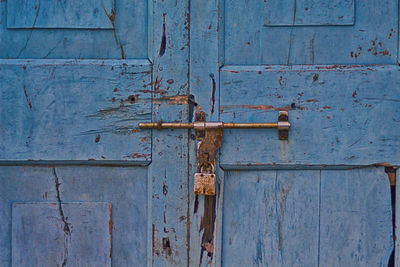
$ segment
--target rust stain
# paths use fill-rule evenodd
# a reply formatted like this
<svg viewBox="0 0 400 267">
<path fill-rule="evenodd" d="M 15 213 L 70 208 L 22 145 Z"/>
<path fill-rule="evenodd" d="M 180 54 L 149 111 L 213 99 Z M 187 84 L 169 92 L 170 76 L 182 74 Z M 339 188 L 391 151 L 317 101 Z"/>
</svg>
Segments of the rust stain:
<svg viewBox="0 0 400 267">
<path fill-rule="evenodd" d="M 95 139 L 95 143 L 99 143 L 101 137 L 100 134 L 97 134 L 96 138 Z"/>
<path fill-rule="evenodd" d="M 393 28 L 392 28 L 388 36 L 388 39 L 391 39 L 393 37 L 396 32 Z"/>
<path fill-rule="evenodd" d="M 281 75 L 278 81 L 281 87 L 283 87 L 283 78 Z"/>
<path fill-rule="evenodd" d="M 186 95 L 177 95 L 173 96 L 166 96 L 159 98 L 155 98 L 153 101 L 153 103 L 157 104 L 161 104 L 161 102 L 167 102 L 167 104 L 175 104 L 179 105 L 188 104 L 188 96 Z"/>
<path fill-rule="evenodd" d="M 210 111 L 212 115 L 214 113 L 215 103 L 216 84 L 215 78 L 213 73 L 212 73 L 208 76 L 210 76 L 212 83 L 212 92 L 210 102 Z"/>
<path fill-rule="evenodd" d="M 164 13 L 163 16 L 162 36 L 161 41 L 159 53 L 159 56 L 162 57 L 164 55 L 166 47 L 166 13 Z"/>
<path fill-rule="evenodd" d="M 390 166 L 390 165 L 385 167 L 385 172 L 387 173 L 389 181 L 391 186 L 395 186 L 396 184 L 396 167 Z"/>
<path fill-rule="evenodd" d="M 200 266 L 203 258 L 203 253 L 206 251 L 209 258 L 212 260 L 213 256 L 213 250 L 214 230 L 216 214 L 215 212 L 216 204 L 216 200 L 215 196 L 204 196 L 204 213 L 202 219 L 201 217 L 200 229 L 203 233 L 201 242 L 200 261 Z"/>
<path fill-rule="evenodd" d="M 141 137 L 141 142 L 145 142 L 148 141 L 148 137 L 143 137 L 142 139 Z"/>
<path fill-rule="evenodd" d="M 130 158 L 134 159 L 139 158 L 144 158 L 146 159 L 151 156 L 151 154 L 147 154 L 133 153 L 133 154 L 128 155 L 130 156 L 124 156 L 124 158 Z"/>
<path fill-rule="evenodd" d="M 109 228 L 110 244 L 110 250 L 109 257 L 112 258 L 112 231 L 113 227 L 112 214 L 112 204 L 110 203 L 108 204 L 109 208 Z"/>
<path fill-rule="evenodd" d="M 118 38 L 115 25 L 115 12 L 114 8 L 112 8 L 109 14 L 107 11 L 103 6 L 103 9 L 106 15 L 109 19 L 112 25 L 113 30 L 113 34 L 116 42 L 117 44 L 120 48 L 121 54 L 121 58 L 124 59 L 126 58 L 125 55 L 124 49 L 121 40 Z"/>
<path fill-rule="evenodd" d="M 158 242 L 156 242 L 155 235 L 155 224 L 152 224 L 152 248 L 153 256 L 155 253 L 158 257 L 160 255 L 159 246 Z M 152 257 L 153 262 L 154 261 L 154 257 Z"/>
<path fill-rule="evenodd" d="M 281 215 L 278 222 L 278 249 L 280 250 L 282 249 L 283 241 L 282 230 L 282 225 L 284 218 L 286 207 L 286 201 L 293 184 L 293 177 L 291 177 L 287 184 L 283 184 L 280 191 L 280 196 L 278 200 Z M 278 182 L 276 179 L 276 183 Z"/>
<path fill-rule="evenodd" d="M 29 97 L 28 96 L 26 87 L 24 84 L 24 92 L 26 100 L 30 109 L 32 109 L 32 104 Z"/>
<path fill-rule="evenodd" d="M 259 110 L 270 110 L 283 111 L 287 111 L 293 109 L 290 105 L 282 107 L 275 107 L 271 105 L 224 105 L 226 106 L 221 106 L 221 111 L 222 113 L 223 109 L 236 108 L 243 108 Z"/>
<path fill-rule="evenodd" d="M 376 37 L 373 41 L 372 39 L 371 42 L 372 46 L 371 47 L 367 49 L 367 51 L 372 53 L 375 56 L 380 55 L 384 56 L 388 56 L 392 55 L 390 54 L 388 49 L 382 50 L 382 42 L 378 41 L 378 40 Z"/>
</svg>

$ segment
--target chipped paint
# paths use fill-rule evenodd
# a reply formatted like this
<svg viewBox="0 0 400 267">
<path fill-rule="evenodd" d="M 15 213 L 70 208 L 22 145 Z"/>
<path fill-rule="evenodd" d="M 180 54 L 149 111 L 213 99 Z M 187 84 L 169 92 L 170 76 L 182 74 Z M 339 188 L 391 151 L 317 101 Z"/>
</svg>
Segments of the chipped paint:
<svg viewBox="0 0 400 267">
<path fill-rule="evenodd" d="M 27 92 L 26 86 L 24 84 L 24 94 L 27 102 L 30 109 L 32 109 L 32 104 Z"/>
<path fill-rule="evenodd" d="M 112 231 L 113 227 L 112 214 L 112 204 L 110 203 L 108 204 L 109 208 L 109 232 L 110 244 L 110 248 L 109 257 L 112 258 Z"/>
</svg>

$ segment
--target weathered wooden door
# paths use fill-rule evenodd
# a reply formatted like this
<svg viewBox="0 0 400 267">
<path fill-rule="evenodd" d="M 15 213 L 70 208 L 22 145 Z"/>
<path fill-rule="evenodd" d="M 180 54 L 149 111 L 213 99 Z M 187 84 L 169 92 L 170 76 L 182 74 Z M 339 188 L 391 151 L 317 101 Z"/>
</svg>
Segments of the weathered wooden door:
<svg viewBox="0 0 400 267">
<path fill-rule="evenodd" d="M 112 0 L 90 1 L 9 0 L 0 2 L 0 262 L 0 266 L 129 266 L 160 265 L 157 258 L 173 257 L 177 265 L 186 264 L 186 224 L 188 190 L 187 184 L 187 131 L 156 133 L 152 136 L 151 131 L 138 131 L 138 122 L 156 120 L 187 120 L 189 48 L 188 2 L 182 1 Z M 164 227 L 164 222 L 168 222 L 170 227 Z M 184 248 L 185 252 L 177 253 Z"/>
<path fill-rule="evenodd" d="M 392 217 L 390 177 L 396 175 L 391 167 L 399 164 L 400 152 L 400 74 L 398 64 L 398 1 L 369 1 L 347 0 L 327 1 L 277 0 L 215 1 L 191 1 L 191 92 L 208 115 L 208 119 L 229 122 L 275 122 L 280 110 L 288 110 L 291 125 L 288 141 L 279 141 L 276 130 L 225 130 L 220 155 L 219 183 L 216 202 L 206 200 L 198 220 L 191 223 L 199 228 L 192 231 L 193 264 L 215 262 L 224 266 L 387 266 L 394 247 Z M 194 214 L 202 206 L 200 197 L 193 200 Z M 204 249 L 196 251 L 197 243 L 202 243 Z M 214 246 L 214 254 L 208 252 Z M 215 225 L 206 224 L 215 220 Z"/>
<path fill-rule="evenodd" d="M 211 264 L 229 266 L 359 266 L 386 265 L 393 250 L 392 199 L 388 175 L 399 163 L 400 82 L 398 65 L 398 4 L 394 1 L 362 1 L 340 0 L 328 2 L 292 0 L 278 1 L 203 0 L 199 1 L 119 0 L 85 1 L 7 0 L 0 3 L 0 266 L 203 266 Z M 279 141 L 275 130 L 225 130 L 219 157 L 217 192 L 215 197 L 194 196 L 193 191 L 193 175 L 196 170 L 196 142 L 194 132 L 186 130 L 139 130 L 138 122 L 159 121 L 191 122 L 195 111 L 206 112 L 207 121 L 244 122 L 275 122 L 279 110 L 288 110 L 291 124 L 288 141 Z"/>
</svg>

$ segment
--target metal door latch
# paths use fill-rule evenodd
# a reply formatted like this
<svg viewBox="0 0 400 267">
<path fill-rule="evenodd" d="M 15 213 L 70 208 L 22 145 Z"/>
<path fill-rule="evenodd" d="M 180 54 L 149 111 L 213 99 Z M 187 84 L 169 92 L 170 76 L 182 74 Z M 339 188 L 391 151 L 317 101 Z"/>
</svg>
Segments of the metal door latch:
<svg viewBox="0 0 400 267">
<path fill-rule="evenodd" d="M 196 132 L 196 139 L 199 140 L 197 152 L 197 172 L 195 175 L 195 184 L 194 188 L 195 194 L 210 195 L 215 195 L 215 178 L 216 152 L 222 144 L 223 129 L 235 129 L 250 128 L 254 129 L 263 128 L 274 128 L 278 129 L 278 134 L 279 140 L 288 140 L 288 134 L 290 126 L 288 119 L 288 111 L 280 111 L 278 115 L 278 122 L 272 123 L 235 123 L 213 122 L 206 122 L 204 112 L 195 112 L 195 123 L 165 123 L 161 121 L 154 123 L 139 123 L 139 128 L 146 129 L 171 129 L 175 128 L 188 129 L 194 129 Z"/>
</svg>

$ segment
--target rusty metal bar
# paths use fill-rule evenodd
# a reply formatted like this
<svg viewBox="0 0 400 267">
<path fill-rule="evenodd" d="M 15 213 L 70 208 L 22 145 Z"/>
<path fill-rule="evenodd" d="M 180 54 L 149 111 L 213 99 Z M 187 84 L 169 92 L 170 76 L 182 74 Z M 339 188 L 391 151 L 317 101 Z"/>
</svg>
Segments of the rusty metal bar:
<svg viewBox="0 0 400 267">
<path fill-rule="evenodd" d="M 193 123 L 167 122 L 169 123 L 162 122 L 162 121 L 150 123 L 139 123 L 139 128 L 144 129 L 159 129 L 157 130 L 166 129 L 192 129 L 196 130 L 196 136 L 198 135 L 204 137 L 204 131 L 209 130 L 213 130 L 226 128 L 233 129 L 242 129 L 249 128 L 256 129 L 269 128 L 273 128 L 278 129 L 278 135 L 280 140 L 288 140 L 290 124 L 288 120 L 288 111 L 280 111 L 278 117 L 278 122 L 262 123 L 235 123 L 213 122 L 206 122 L 204 118 L 204 113 L 202 116 L 202 120 L 197 120 Z"/>
<path fill-rule="evenodd" d="M 212 122 L 194 123 L 172 123 L 156 122 L 154 123 L 139 123 L 139 128 L 146 129 L 177 129 L 175 128 L 186 129 L 201 128 L 205 129 L 220 128 L 229 128 L 233 129 L 248 128 L 269 128 L 286 129 L 290 128 L 290 123 L 286 122 L 287 123 L 276 122 L 278 123 L 226 123 L 222 122 L 216 123 Z"/>
</svg>

